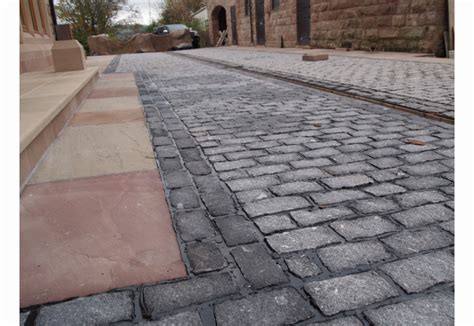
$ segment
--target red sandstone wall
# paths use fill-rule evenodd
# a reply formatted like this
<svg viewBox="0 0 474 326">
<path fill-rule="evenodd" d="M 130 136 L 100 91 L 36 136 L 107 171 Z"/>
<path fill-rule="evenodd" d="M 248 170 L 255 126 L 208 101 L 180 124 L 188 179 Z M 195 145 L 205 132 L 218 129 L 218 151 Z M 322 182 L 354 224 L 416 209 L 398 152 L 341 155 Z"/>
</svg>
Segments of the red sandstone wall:
<svg viewBox="0 0 474 326">
<path fill-rule="evenodd" d="M 342 47 L 350 43 L 354 49 L 367 49 L 374 48 L 378 50 L 397 51 L 435 52 L 440 54 L 444 51 L 443 38 L 443 32 L 448 29 L 447 10 L 447 0 L 311 0 L 311 47 L 330 48 Z M 296 26 L 296 0 L 280 0 L 280 8 L 276 10 L 271 10 L 271 0 L 265 0 L 265 16 L 266 46 L 273 47 L 280 47 L 282 36 L 286 47 L 297 47 Z M 245 0 L 207 0 L 211 41 L 215 32 L 212 23 L 212 12 L 218 4 L 226 9 L 229 40 L 228 44 L 231 44 L 232 36 L 230 14 L 230 6 L 236 5 L 237 19 L 237 29 L 239 45 L 244 46 L 252 46 L 250 31 L 250 17 L 245 15 Z M 256 39 L 255 0 L 252 0 L 252 19 L 254 42 Z"/>
</svg>

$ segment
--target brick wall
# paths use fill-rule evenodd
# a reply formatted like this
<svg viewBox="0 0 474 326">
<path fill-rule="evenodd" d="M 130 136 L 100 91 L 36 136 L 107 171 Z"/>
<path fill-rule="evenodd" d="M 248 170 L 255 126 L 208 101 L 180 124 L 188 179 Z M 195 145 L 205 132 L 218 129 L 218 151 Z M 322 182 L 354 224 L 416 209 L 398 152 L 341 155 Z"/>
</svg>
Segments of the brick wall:
<svg viewBox="0 0 474 326">
<path fill-rule="evenodd" d="M 311 46 L 322 48 L 334 48 L 349 45 L 356 49 L 366 49 L 374 48 L 378 50 L 395 51 L 435 52 L 440 54 L 444 51 L 443 38 L 443 32 L 448 29 L 447 0 L 311 0 Z M 297 33 L 296 0 L 281 0 L 279 9 L 272 10 L 271 0 L 265 0 L 265 28 L 266 46 L 273 47 L 280 47 L 282 38 L 285 47 L 297 47 Z M 253 32 L 253 38 L 256 42 L 256 31 L 255 0 L 252 0 L 252 17 L 245 15 L 245 0 L 208 0 L 208 5 L 211 39 L 215 32 L 212 27 L 212 13 L 216 6 L 221 6 L 226 9 L 229 40 L 230 45 L 232 37 L 230 14 L 230 7 L 235 5 L 237 14 L 237 29 L 239 45 L 244 46 L 251 46 L 251 28 Z"/>
</svg>

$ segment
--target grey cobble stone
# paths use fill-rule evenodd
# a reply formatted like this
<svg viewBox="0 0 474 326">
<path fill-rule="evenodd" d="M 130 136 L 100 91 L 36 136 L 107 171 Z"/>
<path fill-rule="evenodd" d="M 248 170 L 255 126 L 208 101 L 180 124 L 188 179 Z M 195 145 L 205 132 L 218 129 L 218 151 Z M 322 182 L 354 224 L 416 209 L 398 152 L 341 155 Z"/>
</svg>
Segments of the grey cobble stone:
<svg viewBox="0 0 474 326">
<path fill-rule="evenodd" d="M 251 176 L 259 176 L 269 174 L 273 174 L 281 172 L 288 171 L 290 168 L 288 166 L 281 164 L 276 164 L 278 165 L 274 165 L 258 166 L 253 168 L 247 169 L 247 173 Z"/>
<path fill-rule="evenodd" d="M 296 225 L 292 222 L 290 218 L 284 215 L 270 215 L 255 219 L 255 222 L 262 233 L 266 234 L 270 234 L 278 231 L 282 231 L 296 228 Z"/>
<path fill-rule="evenodd" d="M 178 152 L 174 146 L 160 146 L 155 148 L 155 151 L 158 158 L 168 158 L 179 157 Z"/>
<path fill-rule="evenodd" d="M 244 159 L 242 160 L 230 161 L 226 162 L 222 162 L 214 163 L 214 167 L 216 171 L 220 172 L 221 171 L 226 171 L 243 168 L 251 167 L 257 164 L 256 163 L 255 161 L 250 159 Z"/>
<path fill-rule="evenodd" d="M 234 180 L 239 179 L 243 179 L 248 177 L 248 174 L 243 170 L 231 170 L 233 171 L 224 172 L 220 172 L 219 174 L 219 178 L 224 181 Z"/>
<path fill-rule="evenodd" d="M 308 168 L 306 169 L 300 169 L 298 170 L 281 173 L 279 175 L 280 179 L 284 182 L 300 181 L 305 180 L 309 180 L 320 179 L 320 178 L 329 176 L 329 175 L 318 168 Z"/>
<path fill-rule="evenodd" d="M 153 145 L 156 146 L 172 145 L 173 144 L 170 138 L 168 137 L 158 136 L 160 137 L 153 137 L 152 142 Z"/>
<path fill-rule="evenodd" d="M 424 225 L 436 222 L 440 222 L 450 220 L 454 218 L 454 212 L 448 208 L 440 204 L 431 204 L 413 208 L 408 210 L 393 214 L 392 216 L 393 218 L 407 227 L 412 227 L 417 226 Z"/>
<path fill-rule="evenodd" d="M 199 192 L 202 193 L 211 193 L 224 191 L 221 182 L 218 177 L 217 177 L 213 175 L 208 175 L 204 176 L 201 176 L 193 177 Z"/>
<path fill-rule="evenodd" d="M 330 224 L 332 228 L 340 234 L 349 241 L 359 238 L 371 237 L 387 233 L 397 231 L 397 226 L 388 220 L 379 216 L 371 216 L 352 220 L 336 221 Z"/>
<path fill-rule="evenodd" d="M 397 253 L 401 255 L 406 255 L 422 251 L 436 249 L 446 247 L 454 244 L 454 240 L 451 234 L 434 227 L 418 230 L 409 230 L 398 233 L 383 239 L 382 240 L 385 244 Z"/>
<path fill-rule="evenodd" d="M 332 147 L 336 147 L 342 144 L 334 140 L 329 140 L 331 141 L 319 141 L 311 143 L 307 143 L 304 145 L 311 149 L 318 149 Z M 318 135 L 317 133 L 316 136 Z"/>
<path fill-rule="evenodd" d="M 380 242 L 376 241 L 364 241 L 366 242 L 348 243 L 323 248 L 318 250 L 318 254 L 324 264 L 332 271 L 337 271 L 350 268 L 355 268 L 361 265 L 371 264 L 385 260 L 391 257 L 391 256 Z"/>
<path fill-rule="evenodd" d="M 264 215 L 274 214 L 276 213 L 298 209 L 305 208 L 311 206 L 311 205 L 307 200 L 302 197 L 294 196 L 283 196 L 285 197 L 271 198 L 262 200 L 250 203 L 245 204 L 243 208 L 246 213 L 252 218 Z"/>
<path fill-rule="evenodd" d="M 183 161 L 187 162 L 192 161 L 197 161 L 202 159 L 200 155 L 200 151 L 195 148 L 187 148 L 183 149 L 180 149 L 180 153 L 183 160 Z"/>
<path fill-rule="evenodd" d="M 370 172 L 367 173 L 369 176 L 379 182 L 385 182 L 399 179 L 404 178 L 409 176 L 404 172 L 398 169 L 385 169 L 387 170 L 382 170 Z"/>
<path fill-rule="evenodd" d="M 437 251 L 430 253 L 412 257 L 383 265 L 380 269 L 390 276 L 396 283 L 409 293 L 419 292 L 441 283 L 454 282 L 454 258 L 450 253 L 443 251 Z"/>
<path fill-rule="evenodd" d="M 191 187 L 186 187 L 188 188 L 172 189 L 170 192 L 169 198 L 172 206 L 179 209 L 185 208 L 184 209 L 199 208 L 199 201 L 197 195 Z"/>
<path fill-rule="evenodd" d="M 27 320 L 30 314 L 30 312 L 23 312 L 25 313 L 20 313 L 20 320 L 19 322 L 20 326 L 25 326 Z"/>
<path fill-rule="evenodd" d="M 346 145 L 340 146 L 337 148 L 340 152 L 345 153 L 360 152 L 371 149 L 371 147 L 367 145 L 363 144 L 352 144 L 350 145 Z"/>
<path fill-rule="evenodd" d="M 279 145 L 279 143 L 275 141 L 258 141 L 258 142 L 246 144 L 246 147 L 249 149 L 262 149 L 274 147 Z"/>
<path fill-rule="evenodd" d="M 75 299 L 70 301 L 54 305 L 46 306 L 41 308 L 35 321 L 35 325 L 47 326 L 54 325 L 62 326 L 65 325 L 94 325 L 107 324 L 122 321 L 132 321 L 134 315 L 133 296 L 132 292 L 128 291 L 122 291 L 120 292 L 113 292 Z"/>
<path fill-rule="evenodd" d="M 175 188 L 180 188 L 190 186 L 192 185 L 192 181 L 190 176 L 188 172 L 187 171 L 179 170 L 180 171 L 175 171 L 164 173 L 164 180 L 168 188 L 172 189 Z"/>
<path fill-rule="evenodd" d="M 229 273 L 223 273 L 219 274 L 212 274 L 173 283 L 169 283 L 146 287 L 143 290 L 143 295 L 144 305 L 147 313 L 153 319 L 158 319 L 162 313 L 172 311 L 179 308 L 212 300 L 230 295 L 236 293 L 239 289 L 234 283 Z"/>
<path fill-rule="evenodd" d="M 384 184 L 380 184 L 373 186 L 368 187 L 364 189 L 367 192 L 371 193 L 372 195 L 379 196 L 384 196 L 402 193 L 406 191 L 406 189 L 400 186 L 394 184 L 388 183 L 382 183 Z"/>
<path fill-rule="evenodd" d="M 373 180 L 365 175 L 361 174 L 354 174 L 352 175 L 342 176 L 322 179 L 321 181 L 331 188 L 335 189 L 350 188 L 373 183 Z"/>
<path fill-rule="evenodd" d="M 172 132 L 174 139 L 175 137 L 176 146 L 180 149 L 190 148 L 194 148 L 196 145 L 196 143 L 190 138 L 178 138 L 180 135 L 177 135 L 176 132 Z M 182 136 L 188 137 L 187 136 L 186 134 L 185 134 L 180 136 Z M 178 139 L 176 139 L 177 137 Z"/>
<path fill-rule="evenodd" d="M 342 189 L 344 190 L 339 190 L 322 193 L 316 193 L 311 195 L 311 199 L 319 205 L 319 207 L 329 205 L 346 201 L 356 200 L 368 197 L 368 194 L 365 193 L 358 190 L 348 190 Z"/>
<path fill-rule="evenodd" d="M 453 234 L 455 233 L 455 225 L 454 221 L 449 221 L 439 224 L 440 227 L 445 230 Z"/>
<path fill-rule="evenodd" d="M 322 223 L 333 220 L 349 216 L 355 214 L 352 210 L 346 207 L 335 207 L 333 208 L 326 208 L 317 210 L 307 211 L 297 211 L 291 212 L 291 216 L 299 225 L 306 226 Z"/>
<path fill-rule="evenodd" d="M 301 194 L 303 193 L 319 191 L 323 189 L 320 185 L 315 182 L 307 182 L 301 181 L 299 182 L 292 182 L 270 187 L 270 190 L 275 194 L 279 196 L 293 195 L 297 194 Z"/>
<path fill-rule="evenodd" d="M 285 260 L 286 263 L 290 271 L 295 275 L 301 278 L 313 277 L 318 275 L 322 273 L 322 271 L 317 264 L 312 261 L 305 255 L 299 255 Z"/>
<path fill-rule="evenodd" d="M 242 138 L 235 138 L 223 139 L 221 142 L 222 145 L 227 145 L 244 144 L 256 142 L 258 142 L 260 139 L 256 137 L 244 137 Z"/>
<path fill-rule="evenodd" d="M 382 148 L 376 149 L 369 151 L 366 152 L 366 154 L 373 158 L 379 158 L 389 156 L 395 156 L 404 152 L 396 148 L 386 147 L 387 148 Z"/>
<path fill-rule="evenodd" d="M 200 273 L 212 271 L 219 270 L 223 268 L 227 265 L 225 259 L 219 249 L 215 244 L 207 242 L 195 242 L 187 245 L 187 252 L 191 267 L 194 273 Z"/>
<path fill-rule="evenodd" d="M 418 152 L 428 151 L 436 149 L 437 147 L 433 145 L 429 144 L 422 145 L 406 144 L 408 145 L 403 145 L 399 147 L 401 149 L 405 151 L 413 153 Z"/>
<path fill-rule="evenodd" d="M 228 185 L 232 191 L 238 191 L 258 189 L 265 188 L 279 183 L 278 179 L 274 176 L 261 176 L 259 177 L 233 180 L 227 182 L 227 186 Z"/>
<path fill-rule="evenodd" d="M 436 188 L 448 185 L 452 183 L 450 181 L 439 177 L 428 176 L 426 177 L 413 177 L 395 181 L 399 185 L 412 190 L 419 190 L 429 188 Z"/>
<path fill-rule="evenodd" d="M 310 249 L 315 249 L 329 244 L 341 242 L 341 238 L 334 233 L 333 231 L 326 227 L 318 226 L 320 227 L 311 227 L 285 232 L 267 236 L 266 239 L 271 248 L 277 252 L 278 254 Z"/>
<path fill-rule="evenodd" d="M 211 173 L 212 171 L 208 164 L 204 161 L 194 161 L 190 162 L 186 162 L 185 165 L 191 174 L 196 175 L 207 175 Z"/>
<path fill-rule="evenodd" d="M 351 316 L 352 317 L 346 317 L 333 319 L 329 321 L 317 323 L 312 323 L 306 325 L 308 326 L 363 326 L 362 322 L 360 320 L 355 317 Z"/>
<path fill-rule="evenodd" d="M 342 311 L 351 310 L 374 303 L 379 302 L 398 295 L 397 290 L 383 278 L 375 272 L 365 272 L 367 273 L 355 274 L 326 280 L 317 282 L 312 282 L 305 285 L 305 289 L 310 295 L 313 301 L 325 315 L 333 315 Z"/>
<path fill-rule="evenodd" d="M 233 146 L 225 146 L 210 148 L 206 148 L 204 149 L 204 153 L 207 155 L 215 155 L 234 152 L 240 151 L 244 151 L 245 149 L 246 148 L 240 145 L 235 145 Z"/>
<path fill-rule="evenodd" d="M 375 160 L 370 160 L 369 163 L 375 166 L 380 169 L 384 169 L 396 167 L 404 164 L 403 163 L 403 162 L 394 157 L 382 157 L 384 158 L 373 159 Z"/>
<path fill-rule="evenodd" d="M 258 190 L 253 190 L 243 191 L 236 193 L 237 198 L 240 203 L 245 203 L 252 202 L 264 199 L 271 197 L 270 193 L 268 191 L 260 189 L 256 189 Z"/>
<path fill-rule="evenodd" d="M 263 293 L 256 294 L 236 301 L 229 301 L 216 305 L 215 309 L 216 321 L 218 325 L 233 325 L 237 326 L 246 325 L 289 325 L 309 318 L 313 316 L 313 310 L 308 302 L 293 288 L 284 288 Z"/>
<path fill-rule="evenodd" d="M 254 242 L 258 240 L 258 231 L 254 225 L 254 224 L 246 220 L 243 216 L 234 216 L 216 218 L 215 221 L 217 226 L 221 232 L 227 245 L 232 246 L 240 244 L 245 244 Z"/>
<path fill-rule="evenodd" d="M 397 304 L 389 305 L 376 309 L 370 310 L 364 313 L 371 322 L 376 325 L 387 326 L 425 325 L 444 325 L 442 326 L 454 325 L 454 296 L 452 292 L 443 292 L 439 293 L 434 293 L 427 296 L 406 301 Z"/>
<path fill-rule="evenodd" d="M 306 150 L 306 148 L 300 145 L 281 145 L 283 146 L 279 146 L 273 147 L 268 149 L 268 152 L 272 154 L 280 154 L 296 152 L 301 152 Z"/>
<path fill-rule="evenodd" d="M 368 199 L 364 199 L 356 201 L 357 202 L 351 206 L 361 213 L 368 214 L 386 212 L 391 211 L 398 210 L 399 206 L 396 203 L 389 199 L 383 198 L 370 198 Z"/>
<path fill-rule="evenodd" d="M 244 277 L 251 284 L 253 288 L 257 289 L 286 282 L 288 279 L 281 268 L 272 258 L 267 252 L 264 245 L 260 244 L 254 244 L 252 245 L 247 245 L 234 248 L 231 252 L 239 267 L 242 272 Z"/>
<path fill-rule="evenodd" d="M 229 160 L 238 160 L 250 158 L 254 158 L 264 156 L 269 154 L 263 150 L 247 150 L 245 151 L 239 152 L 225 153 L 224 156 Z"/>
<path fill-rule="evenodd" d="M 425 176 L 442 173 L 447 171 L 450 169 L 449 168 L 441 164 L 436 162 L 431 162 L 433 163 L 418 164 L 410 166 L 405 166 L 401 168 L 402 170 L 410 175 L 417 176 Z"/>
<path fill-rule="evenodd" d="M 412 164 L 416 164 L 420 163 L 425 162 L 442 159 L 444 157 L 440 155 L 433 151 L 427 151 L 427 152 L 408 154 L 402 155 L 401 158 L 402 158 L 406 161 Z"/>
<path fill-rule="evenodd" d="M 334 156 L 340 154 L 340 152 L 334 148 L 328 147 L 327 148 L 323 148 L 310 151 L 302 152 L 302 156 L 303 155 L 307 158 L 316 158 L 329 157 Z"/>
<path fill-rule="evenodd" d="M 181 325 L 192 326 L 203 326 L 202 322 L 198 312 L 190 311 L 188 312 L 184 312 L 169 316 L 162 318 L 158 321 L 142 322 L 136 325 L 143 326 L 177 326 Z"/>
<path fill-rule="evenodd" d="M 174 158 L 160 158 L 160 169 L 162 172 L 166 172 L 179 170 L 183 168 L 183 167 L 178 157 Z"/>
<path fill-rule="evenodd" d="M 361 173 L 371 171 L 375 169 L 374 167 L 364 162 L 352 162 L 354 163 L 342 164 L 344 165 L 329 166 L 324 168 L 324 170 L 333 175 L 342 175 L 354 173 Z"/>
<path fill-rule="evenodd" d="M 410 192 L 405 194 L 399 195 L 395 197 L 398 203 L 403 207 L 407 207 L 420 206 L 426 204 L 432 204 L 441 202 L 449 200 L 444 195 L 437 191 L 433 190 L 434 191 L 430 191 Z"/>
<path fill-rule="evenodd" d="M 301 160 L 298 161 L 290 162 L 290 165 L 297 169 L 304 168 L 317 167 L 329 165 L 333 164 L 329 159 L 325 158 L 321 158 L 317 159 Z"/>
<path fill-rule="evenodd" d="M 179 233 L 183 241 L 189 241 L 200 240 L 208 238 L 213 236 L 215 232 L 213 227 L 210 221 L 203 210 L 197 210 L 199 211 L 184 212 L 180 212 L 175 215 L 176 222 Z"/>
<path fill-rule="evenodd" d="M 259 157 L 255 159 L 259 162 L 263 164 L 274 164 L 287 163 L 287 162 L 299 160 L 301 158 L 298 154 L 294 153 L 290 153 L 286 154 L 280 154 L 268 155 L 263 157 Z"/>
</svg>

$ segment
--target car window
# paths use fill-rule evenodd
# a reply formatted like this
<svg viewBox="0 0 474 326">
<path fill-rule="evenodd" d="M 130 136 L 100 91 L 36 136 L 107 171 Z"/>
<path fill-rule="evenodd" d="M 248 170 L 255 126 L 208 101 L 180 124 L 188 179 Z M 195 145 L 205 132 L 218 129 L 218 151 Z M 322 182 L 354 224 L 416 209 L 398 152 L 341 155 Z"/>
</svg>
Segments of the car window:
<svg viewBox="0 0 474 326">
<path fill-rule="evenodd" d="M 167 28 L 168 26 L 170 32 L 172 32 L 186 29 L 189 28 L 185 25 L 181 24 L 170 24 L 172 25 L 167 25 Z"/>
</svg>

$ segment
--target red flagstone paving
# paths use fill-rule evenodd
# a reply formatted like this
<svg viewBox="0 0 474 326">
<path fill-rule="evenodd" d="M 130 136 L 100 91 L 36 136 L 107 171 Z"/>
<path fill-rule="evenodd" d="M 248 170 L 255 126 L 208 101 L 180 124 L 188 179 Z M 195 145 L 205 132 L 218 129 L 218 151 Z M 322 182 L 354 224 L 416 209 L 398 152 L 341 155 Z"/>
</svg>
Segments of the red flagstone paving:
<svg viewBox="0 0 474 326">
<path fill-rule="evenodd" d="M 60 182 L 46 183 L 26 186 L 21 198 L 21 230 L 20 251 L 21 267 L 20 306 L 23 307 L 106 291 L 116 288 L 185 277 L 186 273 L 182 260 L 166 203 L 161 181 L 157 171 L 146 171 Z"/>
</svg>

